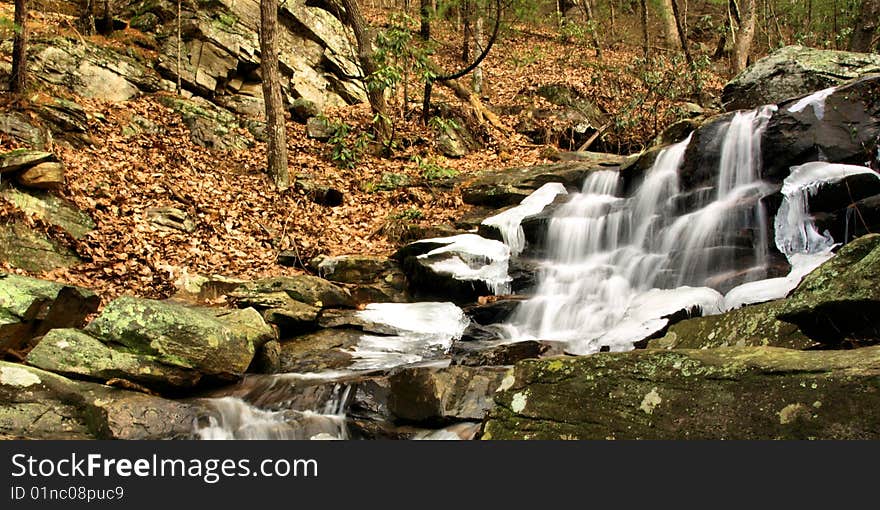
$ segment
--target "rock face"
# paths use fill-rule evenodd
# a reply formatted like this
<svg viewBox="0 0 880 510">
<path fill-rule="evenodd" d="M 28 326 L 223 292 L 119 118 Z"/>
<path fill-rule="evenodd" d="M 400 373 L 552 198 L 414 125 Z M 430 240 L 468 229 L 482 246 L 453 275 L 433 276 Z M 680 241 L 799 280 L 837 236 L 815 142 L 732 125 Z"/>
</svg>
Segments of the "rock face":
<svg viewBox="0 0 880 510">
<path fill-rule="evenodd" d="M 823 100 L 799 109 L 796 99 L 779 104 L 779 109 L 770 119 L 761 142 L 764 178 L 779 181 L 788 174 L 789 167 L 813 161 L 824 161 L 862 165 L 868 163 L 876 153 L 880 136 L 880 74 L 866 77 L 841 86 Z"/>
<path fill-rule="evenodd" d="M 880 346 L 846 351 L 800 351 L 768 347 L 668 351 L 636 351 L 625 353 L 603 353 L 581 358 L 530 360 L 517 364 L 513 375 L 503 381 L 496 407 L 485 424 L 483 439 L 840 439 L 864 439 L 880 437 L 876 424 L 880 417 Z"/>
<path fill-rule="evenodd" d="M 177 402 L 91 383 L 73 381 L 61 376 L 30 367 L 0 361 L 0 435 L 24 439 L 181 439 L 191 437 L 194 424 L 201 412 L 200 408 L 193 404 Z"/>
<path fill-rule="evenodd" d="M 260 18 L 258 1 L 253 0 L 239 1 L 221 0 L 210 4 L 199 4 L 197 11 L 184 5 L 183 20 L 184 46 L 181 50 L 183 61 L 179 74 L 186 88 L 208 98 L 228 93 L 250 95 L 261 99 L 259 68 L 260 61 L 258 35 Z M 279 12 L 278 42 L 282 87 L 290 103 L 299 98 L 309 100 L 319 107 L 338 106 L 365 99 L 365 93 L 355 82 L 347 77 L 360 75 L 347 30 L 330 12 L 301 0 L 283 3 Z M 158 69 L 170 78 L 177 79 L 177 37 L 166 37 L 160 51 Z M 149 4 L 147 10 L 166 22 L 157 32 L 172 34 L 176 28 L 176 4 L 164 1 Z"/>
<path fill-rule="evenodd" d="M 880 290 L 876 284 L 880 275 L 880 235 L 872 234 L 860 238 L 841 248 L 836 256 L 806 276 L 780 309 L 778 318 L 797 325 L 809 336 L 823 339 L 827 342 L 846 341 L 876 343 L 880 337 Z"/>
<path fill-rule="evenodd" d="M 14 188 L 8 188 L 0 191 L 0 197 L 7 201 L 23 212 L 36 216 L 45 222 L 59 227 L 76 239 L 80 239 L 95 228 L 94 222 L 87 214 L 78 209 L 70 203 L 54 195 L 43 192 L 27 192 L 18 190 Z"/>
<path fill-rule="evenodd" d="M 94 293 L 82 288 L 15 275 L 0 273 L 0 354 L 10 349 L 23 349 L 32 338 L 42 335 L 54 328 L 81 327 L 86 317 L 97 310 L 100 300 Z"/>
<path fill-rule="evenodd" d="M 137 96 L 144 92 L 155 92 L 161 90 L 174 90 L 174 84 L 162 79 L 158 72 L 148 65 L 128 55 L 71 38 L 54 38 L 44 45 L 37 45 L 33 52 L 33 71 L 35 76 L 48 83 L 67 87 L 80 96 L 118 102 L 127 100 Z"/>
<path fill-rule="evenodd" d="M 867 54 L 815 49 L 798 46 L 787 46 L 758 61 L 735 78 L 724 87 L 722 94 L 722 101 L 728 111 L 753 108 L 766 104 L 776 103 L 814 91 L 841 84 L 842 82 L 868 74 L 880 72 L 880 56 L 873 54 Z"/>
<path fill-rule="evenodd" d="M 588 173 L 599 169 L 616 170 L 623 163 L 625 158 L 613 154 L 595 153 L 583 153 L 591 155 L 588 160 L 555 164 L 487 171 L 477 176 L 475 180 L 464 184 L 462 188 L 462 197 L 465 203 L 473 205 L 485 205 L 497 208 L 512 205 L 516 205 L 538 188 L 549 182 L 559 182 L 573 189 L 579 189 Z"/>
<path fill-rule="evenodd" d="M 193 143 L 204 147 L 222 150 L 236 150 L 250 147 L 251 142 L 239 132 L 243 127 L 232 113 L 206 100 L 197 97 L 189 99 L 168 95 L 161 95 L 157 97 L 161 103 L 180 114 L 184 122 L 190 130 L 190 137 Z"/>
<path fill-rule="evenodd" d="M 245 372 L 253 359 L 256 347 L 253 342 L 268 338 L 250 325 L 261 320 L 255 310 L 245 311 L 253 317 L 249 320 L 239 317 L 228 320 L 216 317 L 205 311 L 171 303 L 127 297 L 122 297 L 108 304 L 98 317 L 85 328 L 87 333 L 109 343 L 121 344 L 134 353 L 153 357 L 156 361 L 177 367 L 195 370 L 203 374 L 227 379 L 236 378 Z"/>
</svg>

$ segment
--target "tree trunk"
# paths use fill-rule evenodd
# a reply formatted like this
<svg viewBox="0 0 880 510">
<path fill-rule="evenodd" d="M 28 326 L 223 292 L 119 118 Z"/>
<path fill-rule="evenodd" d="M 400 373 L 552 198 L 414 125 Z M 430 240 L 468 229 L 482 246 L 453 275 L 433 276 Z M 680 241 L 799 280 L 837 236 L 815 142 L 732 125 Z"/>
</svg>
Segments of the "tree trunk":
<svg viewBox="0 0 880 510">
<path fill-rule="evenodd" d="M 734 48 L 733 66 L 732 71 L 738 73 L 745 69 L 747 65 L 755 30 L 756 14 L 756 0 L 744 0 L 741 15 L 742 20 L 737 35 Z"/>
<path fill-rule="evenodd" d="M 460 13 L 462 21 L 463 42 L 462 47 L 462 62 L 466 63 L 470 62 L 470 55 L 471 27 L 470 20 L 471 16 L 470 7 L 471 3 L 467 0 L 464 0 L 460 8 Z"/>
<path fill-rule="evenodd" d="M 27 20 L 28 14 L 28 7 L 27 0 L 15 0 L 14 9 L 14 20 L 15 32 L 13 44 L 13 56 L 10 90 L 15 93 L 23 93 L 25 89 L 27 80 L 27 50 L 29 31 Z"/>
<path fill-rule="evenodd" d="M 368 32 L 366 24 L 358 5 L 357 0 L 341 0 L 347 22 L 354 32 L 358 48 L 358 59 L 364 74 L 367 86 L 368 98 L 375 118 L 374 123 L 378 141 L 384 145 L 391 139 L 392 133 L 391 124 L 388 112 L 384 89 L 370 86 L 370 76 L 375 73 L 378 69 L 373 56 L 372 38 Z"/>
<path fill-rule="evenodd" d="M 276 43 L 277 14 L 278 6 L 277 0 L 261 0 L 260 5 L 261 18 L 260 39 L 262 82 L 267 124 L 267 139 L 268 173 L 275 183 L 279 190 L 286 190 L 290 184 L 288 169 L 285 120 L 280 83 Z"/>
<path fill-rule="evenodd" d="M 483 26 L 484 24 L 482 15 L 477 15 L 474 25 L 474 33 L 473 37 L 475 50 L 478 54 L 482 52 L 484 41 Z M 474 69 L 472 77 L 472 87 L 475 94 L 481 95 L 483 91 L 483 70 L 482 63 Z"/>
<path fill-rule="evenodd" d="M 430 28 L 430 20 L 432 4 L 431 5 L 431 0 L 420 0 L 420 37 L 425 41 L 429 40 L 431 35 Z"/>
<path fill-rule="evenodd" d="M 79 19 L 80 30 L 87 36 L 95 33 L 94 4 L 94 0 L 85 0 L 85 5 Z"/>
<path fill-rule="evenodd" d="M 640 0 L 641 27 L 643 39 L 643 50 L 644 56 L 646 59 L 649 55 L 649 43 L 648 20 L 648 15 L 647 0 Z"/>
<path fill-rule="evenodd" d="M 680 37 L 677 20 L 673 9 L 672 0 L 660 0 L 659 5 L 661 10 L 661 14 L 664 24 L 664 31 L 666 46 L 670 49 L 678 49 L 680 44 Z"/>
<path fill-rule="evenodd" d="M 875 34 L 880 24 L 880 0 L 862 0 L 860 11 L 855 23 L 854 28 L 849 44 L 850 51 L 863 52 L 871 52 Z"/>
<path fill-rule="evenodd" d="M 102 9 L 102 13 L 100 23 L 100 30 L 102 34 L 108 34 L 112 33 L 114 28 L 113 23 L 112 0 L 103 0 Z"/>
<path fill-rule="evenodd" d="M 684 28 L 683 17 L 678 5 L 678 0 L 669 0 L 672 9 L 673 19 L 676 25 L 676 31 L 680 39 L 679 43 L 685 56 L 686 61 L 691 70 L 695 87 L 695 91 L 700 103 L 703 103 L 703 92 L 700 74 L 692 57 L 687 39 L 686 33 Z"/>
</svg>

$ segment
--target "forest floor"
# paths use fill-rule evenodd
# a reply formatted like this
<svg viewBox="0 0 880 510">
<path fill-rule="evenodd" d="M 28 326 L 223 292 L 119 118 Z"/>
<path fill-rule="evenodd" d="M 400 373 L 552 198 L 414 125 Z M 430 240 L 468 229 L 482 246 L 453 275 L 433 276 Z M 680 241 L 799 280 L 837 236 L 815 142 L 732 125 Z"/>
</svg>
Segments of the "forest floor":
<svg viewBox="0 0 880 510">
<path fill-rule="evenodd" d="M 277 191 L 265 174 L 265 146 L 261 143 L 242 151 L 217 151 L 194 145 L 180 117 L 148 95 L 120 104 L 75 97 L 89 114 L 94 144 L 81 149 L 56 143 L 53 151 L 66 166 L 66 186 L 58 193 L 92 216 L 98 228 L 79 241 L 64 236 L 32 217 L 24 220 L 64 241 L 85 261 L 81 265 L 36 276 L 65 281 L 91 288 L 107 299 L 126 294 L 160 298 L 173 294 L 175 282 L 187 275 L 206 274 L 251 278 L 301 272 L 275 263 L 279 252 L 293 249 L 304 263 L 318 254 L 391 254 L 414 228 L 450 223 L 467 211 L 458 192 L 459 185 L 483 170 L 545 163 L 559 148 L 531 143 L 524 137 L 485 129 L 481 134 L 485 147 L 458 159 L 442 157 L 434 147 L 435 132 L 419 123 L 419 93 L 410 98 L 414 107 L 407 118 L 395 120 L 398 149 L 388 158 L 365 151 L 351 169 L 342 169 L 331 160 L 331 145 L 307 138 L 304 126 L 288 120 L 287 129 L 291 175 L 307 175 L 344 193 L 343 205 L 327 207 L 314 203 L 300 190 Z M 604 48 L 600 59 L 586 39 L 563 39 L 555 27 L 507 30 L 483 65 L 488 91 L 482 101 L 500 113 L 529 105 L 553 107 L 533 93 L 540 85 L 560 83 L 574 87 L 614 119 L 615 125 L 597 145 L 606 150 L 637 151 L 679 115 L 689 84 L 680 62 L 662 58 L 645 69 L 640 47 L 617 44 Z M 146 209 L 168 206 L 186 210 L 197 223 L 193 234 L 158 228 L 146 219 Z M 371 112 L 364 104 L 324 112 L 329 119 L 352 127 L 349 140 L 369 130 Z M 0 93 L 0 108 L 25 110 L 45 94 L 59 95 L 64 92 L 37 85 L 35 92 L 22 101 Z M 161 126 L 160 132 L 131 135 L 123 132 L 134 114 Z M 38 14 L 33 32 L 66 31 L 62 16 Z M 708 95 L 717 97 L 724 78 L 709 67 L 703 70 L 703 84 Z M 107 39 L 97 36 L 92 40 L 111 45 L 138 35 L 128 28 Z M 434 99 L 461 109 L 462 105 L 439 86 Z M 0 200 L 0 223 L 22 216 Z M 439 61 L 452 66 L 454 47 L 440 48 Z M 11 139 L 0 134 L 0 152 L 18 147 Z M 517 117 L 501 114 L 501 120 L 513 128 Z M 379 24 L 384 13 L 368 12 L 370 19 Z M 437 179 L 427 171 L 432 169 L 452 179 Z M 10 4 L 0 4 L 4 15 L 11 15 Z M 0 271 L 22 272 L 0 264 Z M 407 185 L 381 186 L 389 180 Z"/>
</svg>

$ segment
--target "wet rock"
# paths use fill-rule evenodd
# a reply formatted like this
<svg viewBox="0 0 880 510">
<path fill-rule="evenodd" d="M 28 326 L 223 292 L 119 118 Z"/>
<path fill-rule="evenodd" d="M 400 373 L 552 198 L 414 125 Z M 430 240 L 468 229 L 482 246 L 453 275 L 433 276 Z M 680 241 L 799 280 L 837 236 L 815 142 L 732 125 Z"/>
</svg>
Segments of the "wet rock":
<svg viewBox="0 0 880 510">
<path fill-rule="evenodd" d="M 313 331 L 319 327 L 318 318 L 321 311 L 320 308 L 296 301 L 288 297 L 283 307 L 271 308 L 264 311 L 263 316 L 268 323 L 278 326 L 281 337 L 285 338 Z"/>
<path fill-rule="evenodd" d="M 504 343 L 490 346 L 469 342 L 459 342 L 454 345 L 451 353 L 454 365 L 473 366 L 499 366 L 512 365 L 525 359 L 534 359 L 540 357 L 552 348 L 549 344 L 537 341 L 521 341 L 523 342 Z"/>
<path fill-rule="evenodd" d="M 92 383 L 75 381 L 35 368 L 0 361 L 0 434 L 25 439 L 181 439 L 191 437 L 193 425 L 200 412 L 199 406 L 190 403 L 178 402 Z"/>
<path fill-rule="evenodd" d="M 473 180 L 462 185 L 462 197 L 465 203 L 472 205 L 484 205 L 496 208 L 518 204 L 532 192 L 549 182 L 559 182 L 573 189 L 579 189 L 588 173 L 597 170 L 617 170 L 624 160 L 622 156 L 600 153 L 590 153 L 590 159 L 574 162 L 486 171 L 481 173 Z"/>
<path fill-rule="evenodd" d="M 507 293 L 510 279 L 507 273 L 510 252 L 506 245 L 498 241 L 486 239 L 474 234 L 464 234 L 450 237 L 427 239 L 406 245 L 393 255 L 393 259 L 401 261 L 407 279 L 409 292 L 415 299 L 428 300 L 451 301 L 457 304 L 473 303 L 481 296 Z"/>
<path fill-rule="evenodd" d="M 494 403 L 492 399 L 508 370 L 500 368 L 484 367 L 452 366 L 445 368 L 423 367 L 402 369 L 388 377 L 389 384 L 388 409 L 394 418 L 403 422 L 436 423 L 466 420 L 482 420 Z"/>
<path fill-rule="evenodd" d="M 482 325 L 489 325 L 503 322 L 510 317 L 522 301 L 522 299 L 496 299 L 488 302 L 469 306 L 464 308 L 465 313 L 472 321 Z"/>
<path fill-rule="evenodd" d="M 801 351 L 769 347 L 732 347 L 715 349 L 668 351 L 633 351 L 625 353 L 602 353 L 584 357 L 561 359 L 526 360 L 517 364 L 512 377 L 505 379 L 483 433 L 483 439 L 858 439 L 877 438 L 880 372 L 880 346 L 844 351 Z"/>
<path fill-rule="evenodd" d="M 196 370 L 204 374 L 226 379 L 234 379 L 244 373 L 252 361 L 255 352 L 253 328 L 243 327 L 235 321 L 224 321 L 201 310 L 177 304 L 129 297 L 121 297 L 109 303 L 97 318 L 85 328 L 86 332 L 106 342 L 118 343 L 137 353 L 154 356 L 163 363 L 188 369 Z M 251 315 L 257 312 L 250 310 Z"/>
<path fill-rule="evenodd" d="M 22 191 L 11 187 L 0 191 L 0 196 L 20 210 L 28 214 L 36 216 L 45 222 L 59 227 L 76 239 L 80 239 L 95 228 L 95 224 L 87 214 L 77 208 L 71 203 L 50 193 L 33 191 Z"/>
<path fill-rule="evenodd" d="M 28 363 L 39 368 L 64 375 L 91 379 L 101 382 L 118 378 L 138 383 L 157 390 L 172 388 L 186 388 L 195 386 L 202 376 L 196 371 L 162 363 L 157 356 L 142 354 L 108 346 L 99 340 L 79 330 L 73 329 L 53 329 L 46 334 L 30 352 L 27 357 Z"/>
<path fill-rule="evenodd" d="M 248 372 L 262 374 L 274 374 L 280 372 L 281 368 L 281 345 L 279 341 L 275 340 L 271 340 L 258 348 L 254 359 Z"/>
<path fill-rule="evenodd" d="M 809 48 L 800 46 L 786 46 L 759 60 L 725 85 L 722 94 L 722 101 L 728 111 L 754 108 L 765 104 L 778 103 L 784 100 L 843 83 L 844 81 L 860 77 L 870 73 L 880 73 L 880 56 L 873 54 L 867 54 Z"/>
<path fill-rule="evenodd" d="M 363 335 L 362 331 L 341 329 L 324 329 L 311 334 L 303 335 L 282 343 L 280 357 L 280 372 L 287 373 L 305 373 L 344 369 L 351 365 L 353 361 L 351 353 L 344 351 L 355 346 Z"/>
</svg>

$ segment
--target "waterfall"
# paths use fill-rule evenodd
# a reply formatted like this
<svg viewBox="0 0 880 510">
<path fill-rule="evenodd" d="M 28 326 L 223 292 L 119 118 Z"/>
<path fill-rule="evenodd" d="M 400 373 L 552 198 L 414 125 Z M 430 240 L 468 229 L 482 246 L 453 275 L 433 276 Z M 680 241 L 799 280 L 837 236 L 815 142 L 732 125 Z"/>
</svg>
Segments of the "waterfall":
<svg viewBox="0 0 880 510">
<path fill-rule="evenodd" d="M 566 341 L 569 353 L 586 354 L 605 348 L 623 350 L 632 348 L 632 343 L 667 327 L 669 317 L 680 312 L 720 313 L 723 303 L 721 291 L 733 288 L 737 284 L 767 277 L 768 235 L 766 214 L 761 199 L 774 189 L 760 178 L 760 137 L 776 107 L 768 106 L 749 112 L 737 112 L 724 129 L 715 193 L 689 193 L 698 199 L 689 212 L 681 214 L 679 205 L 689 192 L 680 189 L 678 174 L 691 137 L 661 151 L 636 191 L 629 197 L 620 196 L 620 176 L 614 171 L 595 171 L 588 176 L 581 191 L 555 210 L 547 230 L 547 259 L 542 263 L 535 295 L 520 305 L 503 329 L 510 338 Z"/>
</svg>

